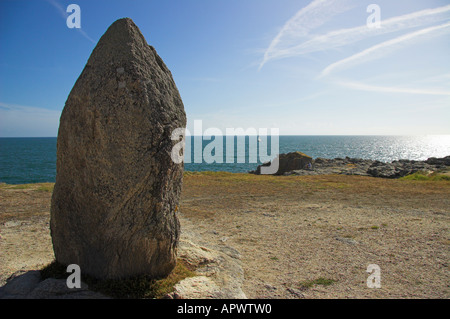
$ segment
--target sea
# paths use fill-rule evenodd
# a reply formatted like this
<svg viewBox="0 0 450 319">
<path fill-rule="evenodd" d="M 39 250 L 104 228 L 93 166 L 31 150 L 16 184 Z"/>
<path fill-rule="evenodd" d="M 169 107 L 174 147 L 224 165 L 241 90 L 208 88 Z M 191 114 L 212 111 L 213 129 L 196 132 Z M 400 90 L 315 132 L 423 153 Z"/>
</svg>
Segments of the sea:
<svg viewBox="0 0 450 319">
<path fill-rule="evenodd" d="M 450 155 L 450 135 L 408 136 L 305 136 L 279 136 L 278 144 L 279 153 L 286 153 L 296 151 L 300 151 L 314 158 L 343 158 L 347 157 L 377 160 L 384 162 L 389 162 L 400 159 L 425 160 L 430 157 L 442 157 Z M 54 182 L 56 173 L 56 138 L 0 138 L 0 183 L 15 184 Z M 240 141 L 235 135 L 234 142 L 227 145 L 227 138 L 223 137 L 222 143 L 213 143 L 215 139 L 208 140 L 201 137 L 192 137 L 188 142 L 191 147 L 191 154 L 185 153 L 185 171 L 215 171 L 238 172 L 249 172 L 265 161 L 262 156 L 255 159 L 251 154 L 251 146 L 254 141 L 253 137 L 240 137 Z M 223 160 L 210 161 L 200 151 L 200 157 L 195 158 L 195 138 L 202 146 L 202 151 L 212 155 L 220 154 Z M 271 156 L 272 142 L 269 136 L 265 152 Z M 238 150 L 239 145 L 246 145 L 244 154 Z M 217 150 L 218 147 L 212 148 L 213 146 L 222 145 L 223 150 Z"/>
</svg>

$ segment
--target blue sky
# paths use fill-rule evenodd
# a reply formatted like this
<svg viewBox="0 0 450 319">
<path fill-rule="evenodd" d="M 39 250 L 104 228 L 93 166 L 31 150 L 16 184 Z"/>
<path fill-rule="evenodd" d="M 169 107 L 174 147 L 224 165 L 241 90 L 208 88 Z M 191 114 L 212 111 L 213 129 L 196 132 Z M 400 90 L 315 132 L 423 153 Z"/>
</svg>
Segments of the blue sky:
<svg viewBox="0 0 450 319">
<path fill-rule="evenodd" d="M 389 135 L 450 134 L 450 3 L 446 0 L 282 0 L 169 0 L 159 1 L 131 0 L 123 1 L 0 0 L 0 136 L 56 136 L 61 112 L 70 90 L 83 69 L 96 43 L 112 22 L 123 17 L 131 17 L 138 26 L 149 44 L 153 45 L 171 70 L 185 105 L 190 131 L 194 120 L 203 120 L 203 129 L 215 127 L 225 132 L 225 128 L 279 128 L 282 135 Z M 66 7 L 73 3 L 81 7 L 81 29 L 68 29 Z M 368 28 L 367 20 L 373 12 L 366 12 L 370 3 L 380 7 L 381 28 Z"/>
</svg>

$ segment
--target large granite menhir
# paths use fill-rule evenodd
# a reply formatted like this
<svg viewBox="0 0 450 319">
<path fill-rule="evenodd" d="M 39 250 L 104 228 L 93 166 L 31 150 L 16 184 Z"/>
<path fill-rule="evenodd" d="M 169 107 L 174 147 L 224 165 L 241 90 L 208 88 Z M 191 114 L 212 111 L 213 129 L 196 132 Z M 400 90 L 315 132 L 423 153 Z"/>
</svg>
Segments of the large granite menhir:
<svg viewBox="0 0 450 319">
<path fill-rule="evenodd" d="M 186 126 L 186 117 L 182 100 L 170 72 L 153 47 L 149 46 L 138 28 L 131 19 L 125 18 L 113 23 L 99 41 L 68 97 L 60 121 L 57 144 L 57 172 L 51 207 L 51 232 L 55 257 L 58 262 L 64 264 L 79 264 L 82 273 L 99 278 L 121 278 L 144 274 L 159 278 L 169 274 L 176 264 L 176 254 L 180 231 L 177 213 L 182 184 L 183 164 L 175 164 L 171 158 L 172 147 L 179 141 L 171 141 L 172 130 Z"/>
</svg>

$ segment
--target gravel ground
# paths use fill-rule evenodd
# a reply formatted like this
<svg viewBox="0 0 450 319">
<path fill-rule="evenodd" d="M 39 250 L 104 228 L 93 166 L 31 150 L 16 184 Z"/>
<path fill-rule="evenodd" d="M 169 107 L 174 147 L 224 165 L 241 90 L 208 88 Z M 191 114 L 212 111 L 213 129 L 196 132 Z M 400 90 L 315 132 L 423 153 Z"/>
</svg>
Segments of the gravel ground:
<svg viewBox="0 0 450 319">
<path fill-rule="evenodd" d="M 250 298 L 450 298 L 450 274 L 448 268 L 449 261 L 450 181 L 403 181 L 357 176 L 259 176 L 248 174 L 210 173 L 187 173 L 184 182 L 180 216 L 181 224 L 194 224 L 201 244 L 228 245 L 240 250 L 245 277 L 243 291 Z M 49 230 L 49 214 L 51 191 L 37 184 L 24 186 L 0 185 L 0 286 L 14 271 L 36 269 L 52 261 L 53 255 Z M 381 289 L 367 288 L 367 266 L 377 264 L 381 271 Z"/>
</svg>

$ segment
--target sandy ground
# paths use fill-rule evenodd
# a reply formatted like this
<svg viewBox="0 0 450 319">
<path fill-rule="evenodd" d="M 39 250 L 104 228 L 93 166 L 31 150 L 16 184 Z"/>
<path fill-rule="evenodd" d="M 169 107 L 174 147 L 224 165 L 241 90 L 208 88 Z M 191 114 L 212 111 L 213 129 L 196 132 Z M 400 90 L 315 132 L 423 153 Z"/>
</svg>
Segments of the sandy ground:
<svg viewBox="0 0 450 319">
<path fill-rule="evenodd" d="M 182 226 L 186 223 L 197 225 L 198 238 L 205 246 L 209 243 L 228 245 L 240 250 L 245 276 L 243 291 L 250 298 L 450 298 L 449 252 L 450 236 L 450 181 L 404 181 L 355 176 L 261 176 L 246 174 L 212 173 L 187 173 L 184 180 L 180 218 Z M 49 227 L 50 192 L 37 185 L 22 187 L 3 185 L 0 190 L 0 285 L 4 284 L 7 277 L 17 270 L 36 269 L 52 261 L 53 257 Z M 381 271 L 381 289 L 367 288 L 367 266 L 377 264 Z M 332 281 L 330 285 L 304 284 L 320 278 Z"/>
</svg>

